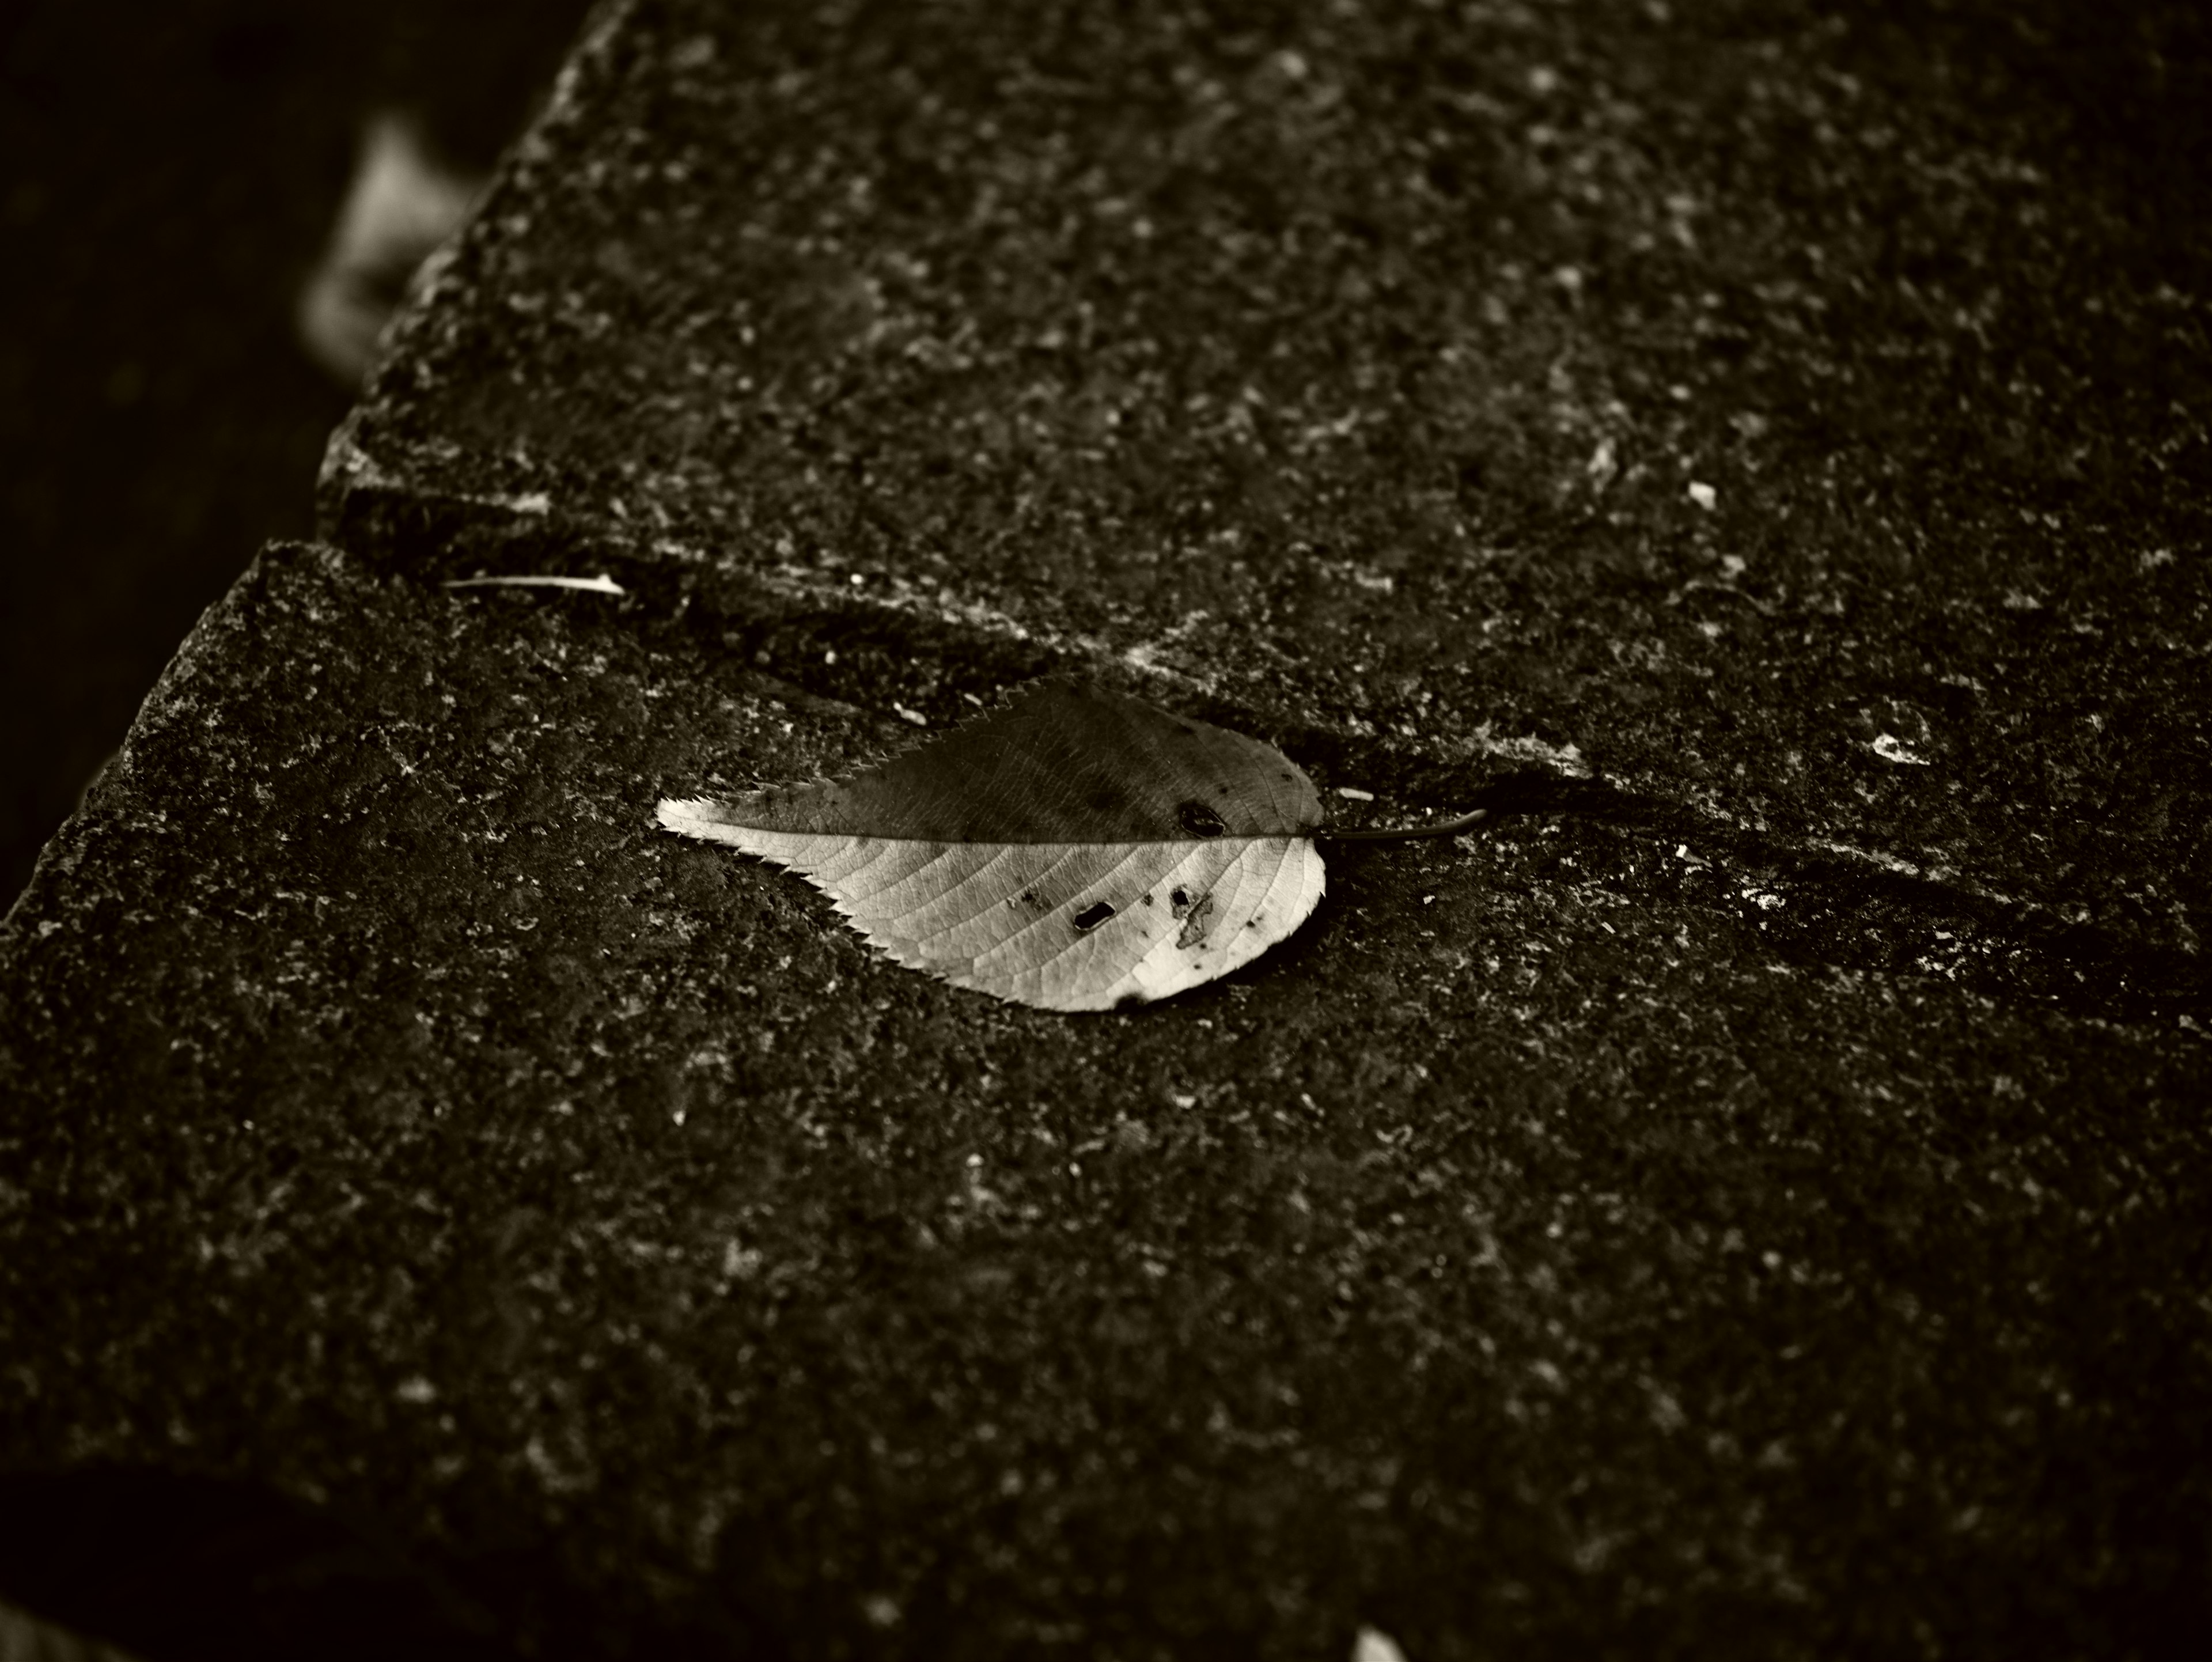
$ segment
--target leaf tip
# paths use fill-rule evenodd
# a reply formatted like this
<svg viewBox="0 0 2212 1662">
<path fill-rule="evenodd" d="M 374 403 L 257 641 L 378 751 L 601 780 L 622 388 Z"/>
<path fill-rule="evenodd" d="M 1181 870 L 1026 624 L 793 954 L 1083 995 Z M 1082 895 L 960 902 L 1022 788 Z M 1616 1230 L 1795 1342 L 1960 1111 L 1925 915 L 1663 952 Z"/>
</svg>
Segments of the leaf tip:
<svg viewBox="0 0 2212 1662">
<path fill-rule="evenodd" d="M 660 826 L 672 832 L 718 841 L 731 841 L 730 825 L 725 805 L 710 798 L 688 799 L 661 798 L 656 807 L 656 820 Z"/>
</svg>

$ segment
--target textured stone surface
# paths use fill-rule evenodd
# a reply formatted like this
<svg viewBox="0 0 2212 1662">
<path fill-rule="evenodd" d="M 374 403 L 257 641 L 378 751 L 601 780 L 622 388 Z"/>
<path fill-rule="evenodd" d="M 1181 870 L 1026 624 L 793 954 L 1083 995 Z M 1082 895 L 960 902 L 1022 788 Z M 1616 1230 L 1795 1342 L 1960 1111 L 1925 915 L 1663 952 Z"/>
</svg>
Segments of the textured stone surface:
<svg viewBox="0 0 2212 1662">
<path fill-rule="evenodd" d="M 926 624 L 950 630 L 1000 675 L 1051 658 L 1109 663 L 1339 740 L 1449 796 L 1470 759 L 1576 758 L 1728 833 L 1782 834 L 2087 928 L 2115 987 L 2170 991 L 2173 974 L 2115 954 L 2194 958 L 2206 892 L 2208 368 L 2200 312 L 2112 165 L 2026 86 L 1915 40 L 1779 5 L 1662 22 L 1646 9 L 1595 6 L 1579 24 L 1516 9 L 1274 7 L 1208 21 L 1202 8 L 719 6 L 671 1 L 623 9 L 579 58 L 566 93 L 331 459 L 325 521 L 340 539 L 394 513 L 470 526 L 452 556 L 501 563 L 497 503 L 513 509 L 525 565 L 561 539 L 672 569 L 707 603 L 780 618 L 779 669 L 826 691 L 877 691 L 888 668 L 908 706 L 949 718 L 960 672 L 891 649 L 819 661 L 848 632 L 902 644 Z M 1968 972 L 2003 951 L 1954 929 Z"/>
<path fill-rule="evenodd" d="M 272 549 L 193 637 L 0 936 L 0 1426 L 9 1464 L 125 1459 L 250 1479 L 377 1518 L 540 1653 L 1343 1657 L 1364 1622 L 1414 1657 L 2137 1653 L 2207 1613 L 2212 1165 L 2203 959 L 2207 615 L 2197 254 L 2048 90 L 1958 29 L 1897 40 L 1796 8 L 1270 9 L 755 7 L 615 9 L 331 456 L 324 546 Z M 1301 934 L 1228 980 L 1140 1014 L 1072 1019 L 991 1003 L 874 959 L 798 881 L 655 831 L 653 801 L 838 770 L 1049 667 L 1073 667 L 1282 745 L 1348 815 L 1495 807 L 1479 836 L 1332 853 L 1329 898 Z M 438 587 L 474 568 L 615 572 L 629 596 Z"/>
<path fill-rule="evenodd" d="M 2203 1516 L 2179 1456 L 2198 1450 L 2207 1180 L 2199 1039 L 1985 998 L 1944 979 L 1796 963 L 1715 902 L 1711 879 L 1573 817 L 1512 820 L 1461 844 L 1343 852 L 1316 923 L 1237 978 L 1142 1015 L 1075 1020 L 998 1005 L 872 959 L 795 880 L 654 830 L 656 794 L 846 765 L 889 729 L 764 680 L 714 641 L 602 597 L 428 589 L 324 551 L 266 555 L 157 689 L 114 778 L 52 851 L 6 938 L 5 1401 L 17 1453 L 208 1464 L 400 1519 L 465 1560 L 485 1530 L 545 1539 L 596 1598 L 684 1624 L 712 1614 L 823 1653 L 1184 1653 L 1212 1645 L 1338 1655 L 1364 1618 L 1436 1657 L 1761 1635 L 1776 1645 L 2014 1633 L 2063 1616 L 2090 1642 L 2129 1630 L 2099 1586 L 2174 1598 Z"/>
</svg>

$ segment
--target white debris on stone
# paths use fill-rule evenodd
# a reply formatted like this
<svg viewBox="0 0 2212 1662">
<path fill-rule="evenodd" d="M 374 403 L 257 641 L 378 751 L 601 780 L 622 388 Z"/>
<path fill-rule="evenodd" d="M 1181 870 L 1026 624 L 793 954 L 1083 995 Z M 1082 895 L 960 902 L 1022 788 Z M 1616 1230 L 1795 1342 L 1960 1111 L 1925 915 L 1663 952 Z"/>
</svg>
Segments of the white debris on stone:
<svg viewBox="0 0 2212 1662">
<path fill-rule="evenodd" d="M 1603 490 L 1619 472 L 1616 447 L 1612 437 L 1605 437 L 1601 440 L 1585 465 L 1585 472 L 1591 481 L 1594 489 Z"/>
<path fill-rule="evenodd" d="M 1503 739 L 1493 735 L 1492 723 L 1486 721 L 1462 742 L 1468 750 L 1497 757 L 1545 763 L 1575 778 L 1589 778 L 1592 771 L 1577 745 L 1571 742 L 1562 746 L 1553 746 L 1531 734 Z"/>
<path fill-rule="evenodd" d="M 1882 850 L 1861 849 L 1831 838 L 1809 838 L 1808 845 L 1823 851 L 1869 863 L 1897 875 L 1941 881 L 1952 874 L 1942 871 L 1929 871 L 1917 864 Z M 2012 898 L 1995 891 L 1978 886 L 1972 892 L 2010 903 Z"/>
</svg>

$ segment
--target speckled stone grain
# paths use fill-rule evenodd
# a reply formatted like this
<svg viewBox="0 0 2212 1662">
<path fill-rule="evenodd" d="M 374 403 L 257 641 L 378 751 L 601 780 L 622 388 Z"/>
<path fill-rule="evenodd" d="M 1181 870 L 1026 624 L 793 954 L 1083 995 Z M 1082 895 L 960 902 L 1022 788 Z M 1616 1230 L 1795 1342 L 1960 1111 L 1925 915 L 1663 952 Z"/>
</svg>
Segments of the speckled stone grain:
<svg viewBox="0 0 2212 1662">
<path fill-rule="evenodd" d="M 2204 966 L 2208 597 L 2201 264 L 2049 90 L 1956 18 L 1905 36 L 1805 7 L 639 4 L 609 8 L 330 455 L 324 545 L 272 547 L 198 629 L 0 933 L 0 1453 L 10 1464 L 126 1460 L 251 1478 L 382 1519 L 467 1591 L 489 1551 L 529 1553 L 578 1620 L 492 1600 L 537 1654 L 1338 1659 L 1370 1624 L 1419 1662 L 1498 1658 L 2154 1655 L 2211 1616 L 2212 1158 Z M 1145 1012 L 1075 1019 L 988 1001 L 873 958 L 803 883 L 653 827 L 654 801 L 837 772 L 1044 669 L 1075 669 L 1283 745 L 1348 819 L 1494 807 L 1463 837 L 1330 851 L 1329 896 L 1304 930 L 1237 975 Z M 613 573 L 627 594 L 441 587 L 476 569 Z"/>
<path fill-rule="evenodd" d="M 2177 1014 L 2201 946 L 2212 804 L 2208 354 L 2201 217 L 2177 229 L 2148 217 L 2142 189 L 1984 34 L 1892 29 L 1786 3 L 1722 8 L 1138 5 L 747 6 L 644 0 L 609 12 L 329 460 L 325 533 L 472 568 L 531 569 L 549 554 L 657 567 L 689 600 L 728 610 L 793 680 L 949 721 L 974 687 L 1058 665 L 1126 679 L 1302 739 L 1394 808 L 1442 809 L 1499 764 L 1590 771 L 1670 808 L 1680 843 L 1748 892 L 1807 858 L 1936 885 L 2080 936 L 2092 979 Z M 1970 976 L 2004 962 L 2010 941 L 1951 922 L 1943 957 Z"/>
<path fill-rule="evenodd" d="M 837 769 L 883 744 L 886 725 L 765 679 L 692 630 L 604 596 L 444 590 L 298 546 L 270 551 L 187 646 L 95 801 L 50 851 L 3 941 L 7 1186 L 0 1191 L 0 1386 L 12 1454 L 182 1462 L 345 1501 L 465 1557 L 484 1524 L 545 1540 L 589 1596 L 671 1622 L 743 1622 L 810 1655 L 1340 1655 L 1366 1620 L 1426 1658 L 1674 1651 L 1757 1637 L 1768 1655 L 1901 1644 L 1923 1629 L 1971 1647 L 2063 1622 L 2092 1649 L 2198 1597 L 2208 1148 L 2195 1037 L 1987 999 L 1942 978 L 1793 964 L 1680 881 L 1618 881 L 1613 832 L 1555 817 L 1452 844 L 1340 852 L 1322 914 L 1239 977 L 1139 1015 L 1073 1019 L 987 1001 L 876 959 L 796 880 L 653 828 L 657 793 Z"/>
</svg>

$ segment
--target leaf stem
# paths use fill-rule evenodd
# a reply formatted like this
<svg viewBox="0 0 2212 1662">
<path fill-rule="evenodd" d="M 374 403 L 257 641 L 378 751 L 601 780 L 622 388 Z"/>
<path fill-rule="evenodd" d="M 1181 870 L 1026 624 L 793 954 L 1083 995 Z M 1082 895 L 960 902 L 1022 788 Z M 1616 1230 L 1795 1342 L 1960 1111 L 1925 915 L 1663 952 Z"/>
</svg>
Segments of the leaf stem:
<svg viewBox="0 0 2212 1662">
<path fill-rule="evenodd" d="M 1486 819 L 1489 813 L 1488 809 L 1477 809 L 1456 819 L 1426 826 L 1401 829 L 1380 829 L 1353 831 L 1324 830 L 1315 834 L 1332 841 L 1393 842 L 1418 840 L 1456 834 Z"/>
</svg>

